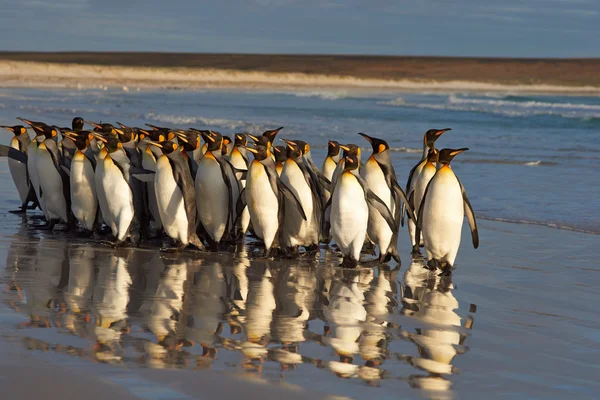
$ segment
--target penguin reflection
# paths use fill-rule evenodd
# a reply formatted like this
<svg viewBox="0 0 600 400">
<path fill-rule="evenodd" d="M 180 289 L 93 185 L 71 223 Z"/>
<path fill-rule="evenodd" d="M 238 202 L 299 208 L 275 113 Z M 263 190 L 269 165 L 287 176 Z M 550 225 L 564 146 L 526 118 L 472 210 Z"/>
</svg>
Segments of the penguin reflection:
<svg viewBox="0 0 600 400">
<path fill-rule="evenodd" d="M 226 309 L 225 295 L 227 290 L 221 263 L 205 261 L 200 267 L 198 272 L 192 272 L 190 294 L 189 299 L 184 306 L 187 317 L 184 330 L 185 338 L 192 343 L 199 343 L 202 347 L 204 356 L 214 358 L 216 354 L 216 344 L 220 341 L 219 336 L 222 329 L 222 323 Z"/>
<path fill-rule="evenodd" d="M 249 268 L 247 274 L 249 279 L 248 288 L 248 296 L 246 304 L 246 322 L 245 327 L 246 337 L 246 341 L 241 344 L 241 350 L 247 360 L 246 367 L 250 366 L 250 361 L 255 361 L 262 362 L 267 354 L 266 344 L 267 346 L 270 336 L 270 327 L 273 316 L 273 312 L 276 308 L 276 302 L 274 294 L 273 276 L 271 272 L 270 262 L 262 262 L 254 261 Z"/>
<path fill-rule="evenodd" d="M 91 318 L 92 298 L 94 291 L 96 278 L 95 267 L 95 252 L 93 248 L 85 246 L 74 246 L 70 249 L 69 256 L 69 273 L 67 289 L 64 296 L 66 304 L 70 312 L 65 317 L 65 326 L 69 331 L 82 337 L 88 336 L 86 329 L 86 323 L 90 322 Z"/>
<path fill-rule="evenodd" d="M 409 339 L 418 346 L 419 357 L 411 357 L 411 364 L 416 368 L 427 371 L 430 375 L 414 375 L 409 378 L 411 386 L 434 391 L 448 391 L 452 383 L 443 376 L 453 374 L 452 360 L 455 356 L 464 352 L 463 342 L 467 335 L 461 334 L 461 318 L 455 311 L 459 306 L 458 302 L 452 293 L 453 285 L 450 277 L 440 277 L 429 274 L 417 284 L 418 278 L 411 274 L 415 273 L 422 277 L 423 264 L 412 266 L 406 274 L 406 281 L 413 283 L 411 290 L 405 292 L 405 296 L 412 295 L 413 299 L 406 298 L 402 300 L 405 305 L 404 313 L 419 319 L 425 324 L 409 335 Z M 470 316 L 464 326 L 470 329 L 472 320 Z"/>
<path fill-rule="evenodd" d="M 278 272 L 275 289 L 276 307 L 272 327 L 273 340 L 281 342 L 282 347 L 271 352 L 271 358 L 281 363 L 283 369 L 294 367 L 302 362 L 302 358 L 298 351 L 299 344 L 305 341 L 304 330 L 309 319 L 313 300 L 313 296 L 317 283 L 315 272 L 310 266 L 286 265 Z"/>
<path fill-rule="evenodd" d="M 128 331 L 127 314 L 127 307 L 129 300 L 129 287 L 132 281 L 128 268 L 128 249 L 120 249 L 110 254 L 96 254 L 96 263 L 99 272 L 93 296 L 96 307 L 96 324 L 94 332 L 97 343 L 95 349 L 97 360 L 109 362 L 120 360 L 121 356 L 118 348 L 122 333 Z"/>
<path fill-rule="evenodd" d="M 352 365 L 355 354 L 359 352 L 358 342 L 364 328 L 363 324 L 367 318 L 367 314 L 364 304 L 365 297 L 363 292 L 360 288 L 361 278 L 358 271 L 346 270 L 341 272 L 337 279 L 332 282 L 329 297 L 329 304 L 323 310 L 324 316 L 330 327 L 326 327 L 324 342 L 332 347 L 339 356 L 340 362 L 333 361 L 328 364 L 329 368 L 339 376 L 352 376 L 358 366 Z"/>
</svg>

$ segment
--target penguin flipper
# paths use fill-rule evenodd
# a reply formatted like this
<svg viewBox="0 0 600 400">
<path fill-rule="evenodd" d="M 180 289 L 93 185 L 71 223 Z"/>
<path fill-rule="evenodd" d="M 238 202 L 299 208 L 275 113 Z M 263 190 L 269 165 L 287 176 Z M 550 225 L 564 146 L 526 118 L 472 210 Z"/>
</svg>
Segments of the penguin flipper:
<svg viewBox="0 0 600 400">
<path fill-rule="evenodd" d="M 470 227 L 473 245 L 476 250 L 479 245 L 479 240 L 478 231 L 475 214 L 466 193 L 464 187 L 457 177 L 461 189 L 464 205 L 464 211 L 468 221 Z"/>
<path fill-rule="evenodd" d="M 247 205 L 246 203 L 245 194 L 245 189 L 244 187 L 241 191 L 236 204 L 235 211 L 234 226 L 237 226 L 239 219 Z"/>
<path fill-rule="evenodd" d="M 214 158 L 219 164 L 221 168 L 221 172 L 223 180 L 227 187 L 228 195 L 228 224 L 231 224 L 233 221 L 235 210 L 235 204 L 233 204 L 233 190 L 230 178 L 227 172 L 226 168 L 234 168 L 227 160 L 220 156 Z M 233 227 L 233 225 L 226 225 L 226 231 Z"/>
<path fill-rule="evenodd" d="M 70 176 L 70 170 L 67 166 L 63 165 L 61 165 L 61 168 L 66 175 L 69 176 Z"/>
<path fill-rule="evenodd" d="M 27 164 L 27 158 L 28 160 L 27 154 L 26 154 L 11 147 L 4 145 L 0 145 L 0 157 L 8 157 L 15 160 L 25 164 Z"/>
<path fill-rule="evenodd" d="M 366 199 L 369 206 L 377 211 L 384 219 L 394 234 L 398 231 L 395 221 L 391 212 L 386 204 L 374 193 L 368 188 L 365 193 L 366 193 Z"/>
<path fill-rule="evenodd" d="M 301 215 L 304 220 L 307 221 L 307 217 L 303 208 L 300 202 L 296 196 L 287 185 L 286 185 L 278 179 L 277 183 L 279 191 L 285 196 L 285 198 L 291 202 Z"/>
<path fill-rule="evenodd" d="M 404 203 L 404 207 L 410 219 L 415 219 L 414 211 L 412 205 L 409 201 L 405 193 L 400 186 L 397 181 L 393 181 L 393 189 L 396 193 L 401 198 Z"/>
</svg>

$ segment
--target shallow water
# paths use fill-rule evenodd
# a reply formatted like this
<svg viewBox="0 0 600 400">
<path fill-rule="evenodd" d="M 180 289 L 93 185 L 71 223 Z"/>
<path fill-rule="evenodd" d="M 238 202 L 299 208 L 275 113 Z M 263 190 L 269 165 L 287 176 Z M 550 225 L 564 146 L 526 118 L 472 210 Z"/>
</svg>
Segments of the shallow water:
<svg viewBox="0 0 600 400">
<path fill-rule="evenodd" d="M 471 249 L 468 229 L 464 229 L 455 275 L 450 281 L 426 273 L 419 260 L 410 261 L 408 236 L 403 228 L 400 235 L 401 270 L 371 265 L 353 272 L 337 268 L 335 255 L 327 249 L 314 259 L 266 261 L 254 255 L 255 247 L 248 245 L 217 254 L 203 254 L 187 251 L 178 256 L 158 253 L 159 242 L 136 249 L 112 249 L 99 244 L 99 239 L 83 239 L 67 233 L 41 231 L 32 226 L 39 221 L 7 213 L 19 203 L 4 159 L 0 162 L 0 259 L 7 262 L 0 275 L 0 344 L 9 344 L 19 357 L 35 356 L 56 366 L 67 365 L 128 390 L 139 398 L 185 398 L 171 382 L 141 380 L 149 370 L 174 370 L 178 376 L 208 374 L 207 369 L 293 389 L 295 394 L 390 398 L 423 396 L 429 398 L 500 396 L 546 398 L 596 398 L 600 392 L 599 375 L 600 329 L 596 304 L 600 300 L 598 255 L 599 235 L 524 224 L 480 221 L 481 248 Z M 237 92 L 79 92 L 5 89 L 0 100 L 0 123 L 13 122 L 7 117 L 22 116 L 64 124 L 75 114 L 90 118 L 140 124 L 145 121 L 182 126 L 206 124 L 226 132 L 286 125 L 286 136 L 302 135 L 322 145 L 328 138 L 361 141 L 354 133 L 360 130 L 389 139 L 396 168 L 401 178 L 419 156 L 418 141 L 426 121 L 438 127 L 455 128 L 440 140 L 440 147 L 469 145 L 474 150 L 457 158 L 454 168 L 465 185 L 477 213 L 493 218 L 516 219 L 595 231 L 599 223 L 594 201 L 598 190 L 593 169 L 587 166 L 599 157 L 584 146 L 593 146 L 595 109 L 577 108 L 587 116 L 498 116 L 496 111 L 447 110 L 456 101 L 449 95 L 402 95 L 402 102 L 439 105 L 435 112 L 426 107 L 382 104 L 399 99 L 323 94 L 277 94 Z M 596 98 L 545 97 L 542 102 L 596 105 Z M 314 158 L 321 160 L 324 149 L 317 146 Z M 495 101 L 522 102 L 538 101 L 509 98 Z M 490 101 L 491 96 L 478 95 L 468 98 Z M 506 106 L 487 102 L 481 108 Z"/>
</svg>

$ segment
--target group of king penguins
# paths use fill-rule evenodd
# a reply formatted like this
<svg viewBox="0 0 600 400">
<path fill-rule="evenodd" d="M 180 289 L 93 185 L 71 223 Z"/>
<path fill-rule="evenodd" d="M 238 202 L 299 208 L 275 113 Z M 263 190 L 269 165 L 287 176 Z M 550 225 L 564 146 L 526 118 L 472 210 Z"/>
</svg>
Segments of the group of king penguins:
<svg viewBox="0 0 600 400">
<path fill-rule="evenodd" d="M 211 130 L 173 129 L 148 124 L 143 128 L 90 122 L 76 116 L 68 129 L 18 117 L 26 125 L 2 126 L 15 134 L 10 145 L 0 147 L 0 155 L 9 157 L 9 167 L 22 203 L 20 212 L 39 206 L 51 230 L 58 222 L 91 234 L 106 226 L 115 238 L 111 245 L 118 246 L 128 241 L 136 246 L 149 237 L 151 219 L 159 234 L 166 233 L 175 243 L 164 251 L 177 251 L 191 245 L 201 250 L 217 250 L 221 245 L 242 240 L 248 231 L 263 242 L 267 256 L 293 257 L 299 255 L 298 247 L 303 247 L 307 253 L 318 252 L 320 244 L 335 242 L 343 257 L 341 267 L 357 267 L 362 251 L 374 252 L 375 246 L 379 249 L 378 262 L 400 261 L 397 245 L 398 232 L 406 214 L 414 255 L 424 246 L 427 256 L 427 268 L 451 274 L 460 242 L 463 219 L 466 214 L 470 226 L 474 247 L 478 248 L 478 233 L 474 213 L 463 186 L 449 165 L 455 156 L 468 149 L 435 149 L 435 142 L 447 129 L 426 131 L 423 140 L 423 157 L 410 172 L 405 190 L 399 185 L 390 157 L 390 149 L 387 141 L 359 133 L 372 146 L 372 153 L 363 165 L 360 145 L 328 141 L 328 153 L 320 170 L 313 161 L 309 144 L 301 140 L 280 139 L 282 145 L 276 145 L 276 137 L 282 128 L 266 131 L 260 136 L 237 132 L 234 139 Z M 27 130 L 34 132 L 33 141 Z M 85 123 L 93 128 L 86 131 Z"/>
</svg>

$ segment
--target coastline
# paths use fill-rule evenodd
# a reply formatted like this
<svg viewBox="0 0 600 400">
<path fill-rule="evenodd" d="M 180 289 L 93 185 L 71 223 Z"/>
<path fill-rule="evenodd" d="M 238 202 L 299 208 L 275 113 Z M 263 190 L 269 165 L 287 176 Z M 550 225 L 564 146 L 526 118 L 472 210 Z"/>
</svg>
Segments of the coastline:
<svg viewBox="0 0 600 400">
<path fill-rule="evenodd" d="M 152 55 L 124 53 L 119 56 L 101 53 L 83 53 L 87 57 L 53 53 L 44 54 L 34 53 L 0 53 L 0 87 L 120 88 L 124 90 L 139 89 L 207 89 L 289 90 L 334 89 L 371 92 L 434 91 L 440 92 L 469 91 L 594 95 L 600 95 L 600 60 L 497 60 L 473 59 L 357 57 L 344 64 L 344 57 L 290 56 L 281 60 L 282 56 L 218 55 L 187 55 L 172 55 L 170 64 L 166 54 Z"/>
</svg>

